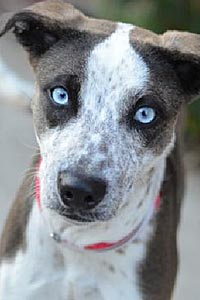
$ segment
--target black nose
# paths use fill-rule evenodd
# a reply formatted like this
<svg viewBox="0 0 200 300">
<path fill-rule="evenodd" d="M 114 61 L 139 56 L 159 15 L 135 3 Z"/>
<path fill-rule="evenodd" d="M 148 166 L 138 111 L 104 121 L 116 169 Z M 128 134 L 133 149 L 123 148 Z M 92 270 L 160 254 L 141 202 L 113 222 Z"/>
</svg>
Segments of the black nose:
<svg viewBox="0 0 200 300">
<path fill-rule="evenodd" d="M 103 199 L 106 193 L 106 183 L 102 180 L 95 178 L 88 178 L 84 176 L 69 173 L 64 171 L 59 174 L 58 181 L 58 191 L 60 195 L 61 200 L 64 205 L 74 209 L 78 209 L 87 210 L 95 208 Z"/>
</svg>

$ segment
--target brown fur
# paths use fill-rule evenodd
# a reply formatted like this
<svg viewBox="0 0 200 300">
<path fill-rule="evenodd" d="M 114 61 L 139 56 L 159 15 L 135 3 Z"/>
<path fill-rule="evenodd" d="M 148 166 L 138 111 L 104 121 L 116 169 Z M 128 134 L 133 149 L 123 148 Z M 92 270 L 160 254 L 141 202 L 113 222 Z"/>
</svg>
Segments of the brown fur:
<svg viewBox="0 0 200 300">
<path fill-rule="evenodd" d="M 165 175 L 165 178 L 162 189 L 162 201 L 161 208 L 156 220 L 156 230 L 152 239 L 149 243 L 146 259 L 145 260 L 140 267 L 140 283 L 144 296 L 144 300 L 167 300 L 171 299 L 176 279 L 178 262 L 176 233 L 179 224 L 181 207 L 181 201 L 183 197 L 184 188 L 183 165 L 182 160 L 181 143 L 180 129 L 179 127 L 178 138 L 175 147 L 171 154 L 167 160 L 167 167 Z"/>
<path fill-rule="evenodd" d="M 33 163 L 25 178 L 23 183 L 21 186 L 13 206 L 8 216 L 0 242 L 0 264 L 4 260 L 6 260 L 14 258 L 16 254 L 19 250 L 26 251 L 26 243 L 25 232 L 29 218 L 30 213 L 32 209 L 35 188 L 34 183 L 34 176 L 30 175 L 35 168 L 38 160 L 38 155 L 36 155 L 33 161 Z"/>
</svg>

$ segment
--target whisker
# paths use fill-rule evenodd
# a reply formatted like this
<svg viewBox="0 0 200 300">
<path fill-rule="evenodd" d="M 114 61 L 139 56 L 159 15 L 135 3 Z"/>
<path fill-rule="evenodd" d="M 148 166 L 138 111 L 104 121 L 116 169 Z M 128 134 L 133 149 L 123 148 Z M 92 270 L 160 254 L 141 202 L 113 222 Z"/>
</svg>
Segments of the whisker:
<svg viewBox="0 0 200 300">
<path fill-rule="evenodd" d="M 28 169 L 22 172 L 21 176 L 20 174 L 20 179 L 25 179 L 23 178 L 29 179 L 31 177 L 32 180 L 37 174 L 37 168 L 33 169 Z"/>
<path fill-rule="evenodd" d="M 33 150 L 39 151 L 40 150 L 39 146 L 34 146 L 27 144 L 26 143 L 22 141 L 21 144 L 27 148 Z"/>
</svg>

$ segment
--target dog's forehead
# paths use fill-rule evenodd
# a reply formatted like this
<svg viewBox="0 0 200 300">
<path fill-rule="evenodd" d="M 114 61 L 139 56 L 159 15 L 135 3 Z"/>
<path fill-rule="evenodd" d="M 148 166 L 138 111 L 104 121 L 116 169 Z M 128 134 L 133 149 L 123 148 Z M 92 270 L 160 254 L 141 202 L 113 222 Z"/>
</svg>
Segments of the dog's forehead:
<svg viewBox="0 0 200 300">
<path fill-rule="evenodd" d="M 123 76 L 127 78 L 127 84 L 132 82 L 131 77 L 132 74 L 128 74 L 130 70 L 130 64 L 135 70 L 134 72 L 139 82 L 140 76 L 140 68 L 144 67 L 144 63 L 141 58 L 139 54 L 137 54 L 130 42 L 130 33 L 136 28 L 133 26 L 128 24 L 118 23 L 115 32 L 113 33 L 101 43 L 94 47 L 90 54 L 88 62 L 88 67 L 93 74 L 101 72 L 104 78 L 109 77 L 108 79 L 111 80 L 113 76 L 123 77 Z M 140 84 L 137 81 L 136 85 Z"/>
<path fill-rule="evenodd" d="M 63 37 L 59 43 L 49 51 L 42 61 L 40 70 L 42 74 L 46 70 L 44 78 L 46 80 L 51 79 L 56 72 L 60 73 L 65 72 L 77 73 L 80 79 L 87 70 L 95 67 L 102 71 L 102 76 L 106 75 L 110 77 L 112 72 L 119 72 L 121 69 L 121 73 L 130 85 L 131 78 L 128 78 L 128 70 L 130 70 L 130 64 L 132 64 L 132 68 L 136 67 L 135 76 L 138 74 L 137 85 L 138 85 L 140 76 L 139 67 L 141 67 L 141 58 L 137 55 L 133 45 L 134 41 L 137 45 L 138 42 L 154 44 L 158 45 L 160 42 L 160 37 L 152 32 L 129 24 L 114 22 L 108 20 L 96 19 L 85 16 L 85 15 L 71 5 L 58 1 L 49 1 L 37 4 L 28 9 L 35 14 L 48 17 L 49 22 L 55 23 L 63 28 Z M 127 67 L 127 76 L 125 76 L 125 67 Z"/>
<path fill-rule="evenodd" d="M 39 77 L 42 82 L 50 82 L 59 75 L 66 74 L 70 74 L 77 75 L 82 83 L 86 81 L 99 86 L 102 84 L 104 89 L 112 88 L 113 92 L 117 88 L 119 93 L 122 87 L 128 92 L 132 89 L 139 92 L 139 89 L 143 87 L 144 83 L 147 79 L 148 69 L 142 57 L 139 53 L 137 53 L 133 44 L 133 31 L 138 32 L 138 27 L 129 24 L 121 23 L 112 23 L 112 28 L 108 26 L 107 21 L 105 21 L 106 32 L 96 33 L 96 30 L 92 31 L 87 31 L 75 32 L 74 39 L 70 40 L 66 36 L 42 58 L 39 64 Z M 96 20 L 98 24 L 103 21 Z"/>
<path fill-rule="evenodd" d="M 126 95 L 126 98 L 129 93 L 138 94 L 142 92 L 148 79 L 148 67 L 141 57 L 135 50 L 133 46 L 130 42 L 130 33 L 134 31 L 135 27 L 133 25 L 118 23 L 115 32 L 93 48 L 90 54 L 86 65 L 85 74 L 86 80 L 84 86 L 83 93 L 84 103 L 93 105 L 94 100 L 105 103 L 109 103 L 113 111 L 114 107 L 112 105 L 117 103 L 118 110 L 120 110 L 120 106 L 119 101 L 123 101 Z"/>
</svg>

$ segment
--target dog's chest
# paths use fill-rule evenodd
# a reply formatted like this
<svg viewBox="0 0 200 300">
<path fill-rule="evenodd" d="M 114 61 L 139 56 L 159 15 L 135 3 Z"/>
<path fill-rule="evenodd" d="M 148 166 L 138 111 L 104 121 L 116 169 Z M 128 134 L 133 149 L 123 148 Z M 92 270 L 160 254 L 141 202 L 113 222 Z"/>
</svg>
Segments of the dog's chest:
<svg viewBox="0 0 200 300">
<path fill-rule="evenodd" d="M 105 253 L 89 255 L 88 254 L 82 255 L 76 254 L 71 257 L 71 261 L 68 265 L 66 272 L 66 279 L 64 280 L 63 289 L 67 282 L 68 290 L 67 299 L 77 299 L 90 300 L 94 299 L 105 300 L 136 299 L 141 299 L 139 289 L 137 273 L 138 269 L 138 263 L 143 256 L 143 246 L 138 244 L 139 245 L 131 245 L 124 249 L 116 252 Z M 69 255 L 67 259 L 70 259 Z"/>
<path fill-rule="evenodd" d="M 0 273 L 4 276 L 3 289 L 0 293 L 2 300 L 27 300 L 41 300 L 45 299 L 58 300 L 114 300 L 128 299 L 141 300 L 137 275 L 137 270 L 143 251 L 141 245 L 134 246 L 131 244 L 125 252 L 121 251 L 113 255 L 112 253 L 98 254 L 95 259 L 94 255 L 86 257 L 79 253 L 68 255 L 64 267 L 59 265 L 58 261 L 54 261 L 56 254 L 51 253 L 51 249 L 38 257 L 34 256 L 33 262 L 28 264 L 29 254 L 19 254 L 15 261 L 14 265 L 7 264 L 3 265 Z M 14 277 L 14 281 L 9 279 Z"/>
<path fill-rule="evenodd" d="M 142 298 L 139 290 L 138 273 L 138 267 L 144 256 L 146 243 L 143 242 L 133 243 L 120 250 L 101 253 L 76 252 L 68 250 L 63 245 L 59 246 L 46 235 L 46 230 L 42 230 L 40 222 L 34 217 L 30 222 L 28 233 L 29 238 L 26 251 L 18 253 L 14 261 L 10 263 L 3 263 L 0 269 L 0 299 L 5 300 L 41 300 L 45 299 L 58 300 L 115 300 L 128 299 L 141 300 Z"/>
</svg>

